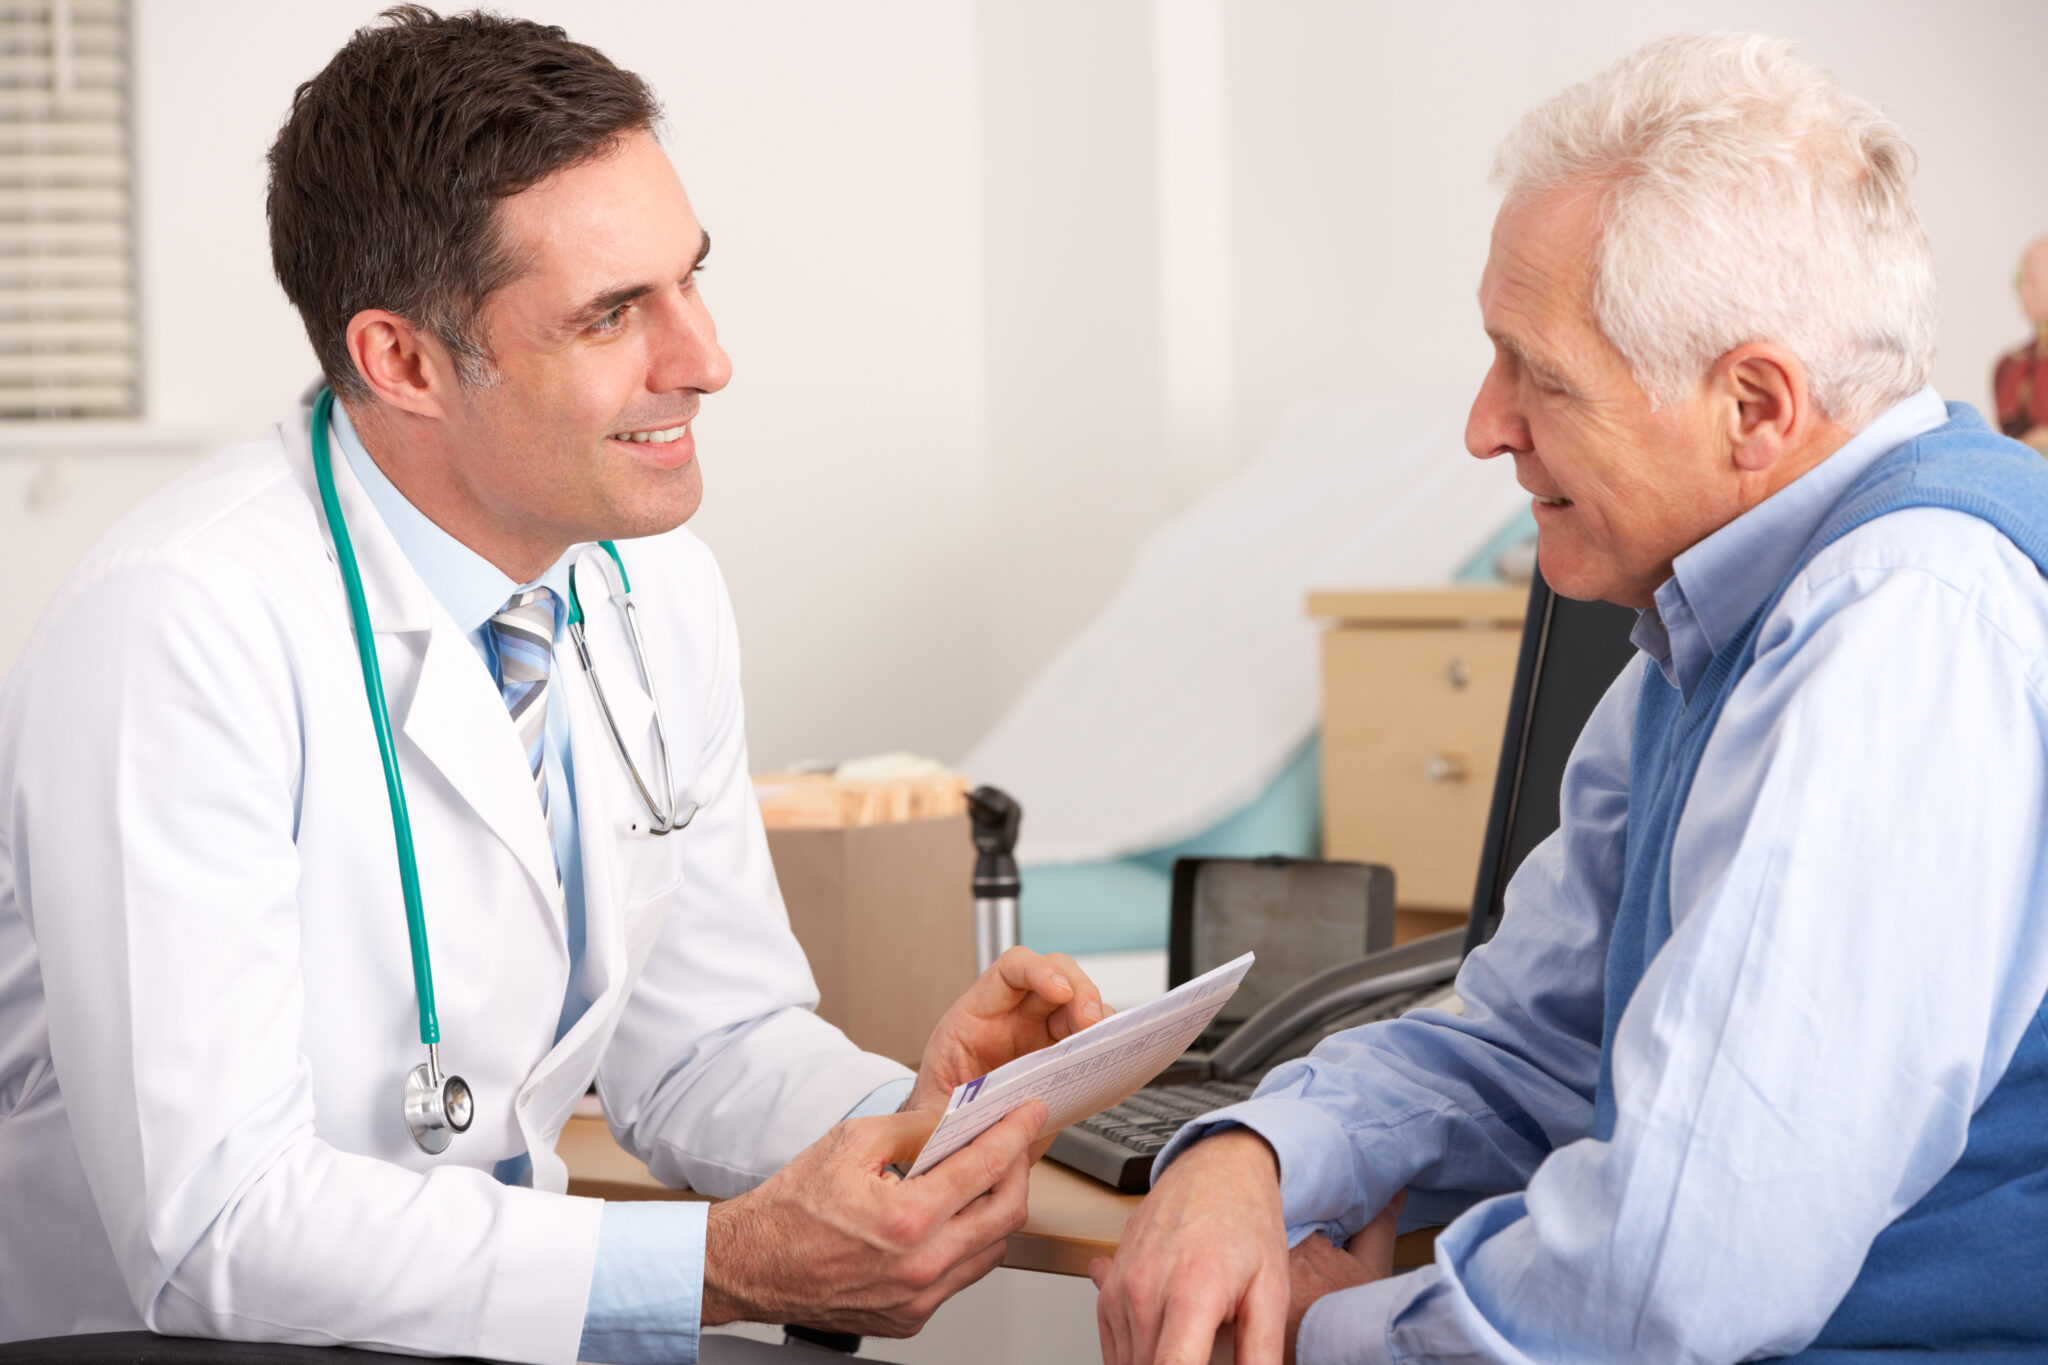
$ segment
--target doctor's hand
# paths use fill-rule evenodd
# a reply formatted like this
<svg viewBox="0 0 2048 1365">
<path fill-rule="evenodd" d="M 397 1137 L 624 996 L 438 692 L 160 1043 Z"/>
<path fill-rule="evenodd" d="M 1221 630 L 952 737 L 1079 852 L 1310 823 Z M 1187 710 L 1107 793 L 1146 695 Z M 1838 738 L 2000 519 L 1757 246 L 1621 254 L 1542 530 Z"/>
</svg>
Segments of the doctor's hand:
<svg viewBox="0 0 2048 1365">
<path fill-rule="evenodd" d="M 912 1161 L 938 1122 L 936 1113 L 916 1112 L 843 1121 L 758 1188 L 708 1210 L 702 1321 L 706 1326 L 738 1321 L 793 1324 L 888 1338 L 913 1336 L 944 1301 L 1002 1263 L 1008 1235 L 1024 1225 L 1030 1148 L 1046 1118 L 1045 1106 L 1033 1101 L 1008 1116 L 916 1180 L 900 1179 L 886 1167 Z"/>
<path fill-rule="evenodd" d="M 950 1008 L 936 1027 L 924 1051 L 917 1081 L 903 1108 L 942 1111 L 956 1087 L 1010 1061 L 1061 1040 L 1107 1016 L 1098 988 L 1066 954 L 1041 955 L 1025 947 L 1013 947 L 1001 955 Z"/>
</svg>

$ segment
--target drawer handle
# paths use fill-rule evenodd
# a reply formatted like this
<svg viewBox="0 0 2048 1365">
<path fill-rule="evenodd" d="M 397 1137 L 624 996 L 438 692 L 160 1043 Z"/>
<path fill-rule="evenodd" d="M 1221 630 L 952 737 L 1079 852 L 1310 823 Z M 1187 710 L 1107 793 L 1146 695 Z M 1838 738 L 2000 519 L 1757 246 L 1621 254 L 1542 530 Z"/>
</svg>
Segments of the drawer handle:
<svg viewBox="0 0 2048 1365">
<path fill-rule="evenodd" d="M 1469 684 L 1471 677 L 1470 668 L 1463 659 L 1455 658 L 1450 661 L 1445 674 L 1447 682 L 1455 690 L 1461 690 Z"/>
<path fill-rule="evenodd" d="M 1462 758 L 1446 754 L 1436 754 L 1429 757 L 1424 766 L 1424 776 L 1430 783 L 1439 783 L 1463 781 L 1469 774 Z"/>
</svg>

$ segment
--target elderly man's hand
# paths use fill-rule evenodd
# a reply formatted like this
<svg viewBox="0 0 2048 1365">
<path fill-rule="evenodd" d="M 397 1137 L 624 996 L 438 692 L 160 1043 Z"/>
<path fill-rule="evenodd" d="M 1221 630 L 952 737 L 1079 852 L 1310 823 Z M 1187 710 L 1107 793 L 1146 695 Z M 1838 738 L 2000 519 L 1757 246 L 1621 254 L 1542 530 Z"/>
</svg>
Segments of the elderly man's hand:
<svg viewBox="0 0 2048 1365">
<path fill-rule="evenodd" d="M 1109 1014 L 1094 983 L 1064 953 L 1043 956 L 1025 947 L 1010 948 L 956 1001 L 936 1027 L 924 1052 L 918 1078 L 904 1109 L 942 1110 L 956 1087 L 1014 1059 L 1065 1038 Z"/>
<path fill-rule="evenodd" d="M 1390 1276 L 1403 1192 L 1341 1249 L 1319 1234 L 1308 1235 L 1292 1252 L 1287 1249 L 1276 1158 L 1264 1139 L 1247 1129 L 1233 1129 L 1196 1144 L 1170 1166 L 1129 1222 L 1114 1260 L 1097 1260 L 1089 1268 L 1099 1292 L 1098 1321 L 1104 1365 L 1204 1365 L 1214 1359 L 1248 1365 L 1293 1365 L 1301 1320 L 1321 1296 Z"/>
<path fill-rule="evenodd" d="M 1403 1190 L 1341 1249 L 1321 1234 L 1311 1232 L 1289 1254 L 1289 1298 L 1284 1357 L 1286 1365 L 1295 1365 L 1298 1334 L 1305 1314 L 1311 1305 L 1327 1294 L 1382 1279 L 1392 1274 L 1398 1219 L 1407 1195 Z"/>
<path fill-rule="evenodd" d="M 1126 1228 L 1114 1261 L 1098 1260 L 1089 1268 L 1099 1290 L 1098 1322 L 1104 1365 L 1205 1365 L 1221 1326 L 1233 1323 L 1237 1359 L 1249 1365 L 1280 1365 L 1289 1323 L 1290 1260 L 1282 1214 L 1277 1159 L 1265 1141 L 1248 1129 L 1231 1129 L 1196 1144 L 1168 1167 Z"/>
</svg>

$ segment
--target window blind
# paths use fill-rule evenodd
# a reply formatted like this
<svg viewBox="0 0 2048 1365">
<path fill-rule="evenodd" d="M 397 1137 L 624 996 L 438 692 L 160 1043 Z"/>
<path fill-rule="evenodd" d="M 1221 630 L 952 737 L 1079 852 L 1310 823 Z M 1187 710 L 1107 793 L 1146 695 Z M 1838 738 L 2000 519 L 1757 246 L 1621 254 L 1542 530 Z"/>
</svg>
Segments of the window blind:
<svg viewBox="0 0 2048 1365">
<path fill-rule="evenodd" d="M 139 415 L 139 386 L 128 107 L 127 0 L 0 0 L 0 420 L 106 419 Z"/>
</svg>

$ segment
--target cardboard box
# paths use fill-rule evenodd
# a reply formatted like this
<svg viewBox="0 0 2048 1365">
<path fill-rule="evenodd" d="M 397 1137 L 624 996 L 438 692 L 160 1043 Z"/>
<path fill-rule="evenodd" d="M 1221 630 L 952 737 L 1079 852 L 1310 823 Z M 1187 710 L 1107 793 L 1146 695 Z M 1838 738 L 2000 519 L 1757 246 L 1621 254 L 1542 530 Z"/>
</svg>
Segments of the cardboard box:
<svg viewBox="0 0 2048 1365">
<path fill-rule="evenodd" d="M 954 775 L 880 781 L 851 781 L 824 774 L 768 774 L 753 778 L 765 825 L 771 829 L 838 828 L 941 818 L 966 813 L 967 779 Z"/>
<path fill-rule="evenodd" d="M 916 1068 L 934 1025 L 975 977 L 975 939 L 971 880 L 974 858 L 967 816 L 837 828 L 769 828 L 767 838 L 793 928 L 806 952 L 821 992 L 820 1013 L 862 1047 Z"/>
</svg>

